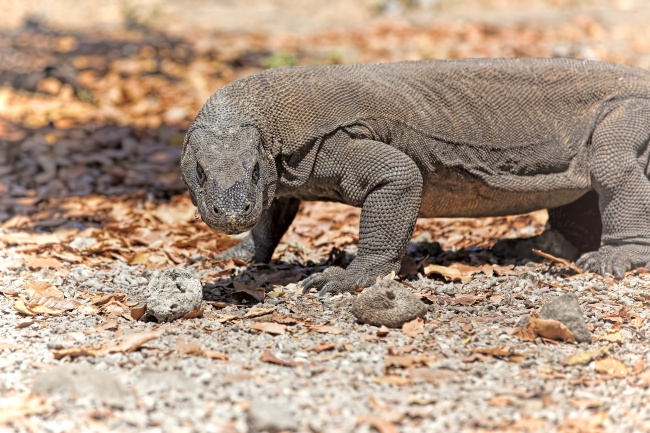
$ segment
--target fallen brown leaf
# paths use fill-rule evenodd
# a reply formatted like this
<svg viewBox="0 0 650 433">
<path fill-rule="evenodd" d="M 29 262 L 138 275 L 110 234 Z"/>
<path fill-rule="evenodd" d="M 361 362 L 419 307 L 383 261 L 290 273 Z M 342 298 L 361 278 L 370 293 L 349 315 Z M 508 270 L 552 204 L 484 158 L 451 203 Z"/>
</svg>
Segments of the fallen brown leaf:
<svg viewBox="0 0 650 433">
<path fill-rule="evenodd" d="M 144 316 L 146 312 L 147 306 L 148 305 L 144 304 L 142 306 L 130 308 L 130 316 L 135 320 L 140 320 Z"/>
<path fill-rule="evenodd" d="M 286 325 L 284 325 L 272 322 L 260 322 L 242 326 L 245 328 L 252 329 L 268 333 L 274 335 L 280 335 L 286 333 Z"/>
<path fill-rule="evenodd" d="M 376 416 L 368 415 L 357 417 L 357 425 L 363 424 L 367 424 L 378 431 L 380 433 L 399 433 L 398 427 L 393 423 L 384 419 L 380 418 Z"/>
<path fill-rule="evenodd" d="M 534 253 L 539 255 L 542 257 L 552 261 L 552 262 L 561 264 L 575 271 L 576 273 L 581 274 L 583 273 L 583 270 L 575 265 L 575 264 L 565 259 L 554 256 L 550 254 L 537 249 L 531 249 Z"/>
<path fill-rule="evenodd" d="M 177 338 L 175 347 L 175 351 L 181 354 L 194 355 L 201 355 L 204 353 L 198 340 L 191 340 L 186 336 L 182 335 Z"/>
<path fill-rule="evenodd" d="M 469 306 L 473 305 L 477 302 L 483 301 L 484 297 L 479 295 L 465 294 L 454 294 L 454 302 L 465 306 Z"/>
<path fill-rule="evenodd" d="M 464 271 L 457 268 L 446 266 L 431 264 L 424 267 L 424 272 L 427 277 L 434 275 L 438 275 L 443 277 L 446 281 L 459 282 L 469 282 L 472 278 L 473 272 Z"/>
<path fill-rule="evenodd" d="M 430 364 L 433 360 L 426 355 L 422 354 L 417 354 L 415 355 L 389 355 L 384 358 L 384 366 L 389 367 L 408 368 L 417 365 L 421 365 L 426 366 Z"/>
<path fill-rule="evenodd" d="M 537 312 L 530 315 L 528 324 L 526 328 L 515 328 L 513 335 L 525 341 L 533 341 L 538 336 L 545 339 L 554 340 L 560 340 L 568 342 L 575 342 L 575 338 L 569 329 L 565 325 L 558 321 L 551 319 L 540 319 Z"/>
<path fill-rule="evenodd" d="M 32 415 L 44 414 L 52 411 L 55 409 L 53 401 L 42 396 L 30 394 L 16 395 L 3 397 L 3 404 L 0 408 L 0 427 L 6 426 L 13 420 Z"/>
<path fill-rule="evenodd" d="M 312 332 L 325 333 L 329 334 L 338 335 L 342 333 L 343 329 L 339 327 L 326 325 L 321 325 L 319 326 L 315 326 L 308 328 Z"/>
<path fill-rule="evenodd" d="M 374 383 L 387 385 L 402 386 L 410 385 L 413 380 L 409 377 L 394 375 L 384 375 L 386 376 L 374 378 L 373 381 Z"/>
<path fill-rule="evenodd" d="M 278 358 L 269 351 L 265 350 L 260 358 L 260 361 L 279 365 L 283 366 L 294 367 L 302 365 L 303 364 L 299 362 L 287 361 Z"/>
<path fill-rule="evenodd" d="M 313 351 L 317 353 L 320 353 L 324 351 L 327 351 L 335 349 L 337 345 L 337 343 L 321 343 L 307 350 Z"/>
<path fill-rule="evenodd" d="M 126 353 L 131 352 L 141 347 L 145 343 L 151 340 L 161 337 L 165 333 L 165 328 L 161 327 L 156 329 L 148 331 L 136 332 L 125 334 L 123 338 L 118 342 L 109 344 L 104 347 L 106 353 Z"/>
<path fill-rule="evenodd" d="M 420 334 L 424 333 L 424 320 L 421 318 L 417 318 L 413 320 L 408 322 L 407 322 L 402 325 L 402 332 L 406 335 L 410 337 L 415 337 Z"/>
<path fill-rule="evenodd" d="M 611 345 L 608 345 L 601 348 L 594 350 L 588 351 L 584 351 L 570 356 L 561 361 L 563 365 L 584 365 L 588 364 L 592 361 L 608 353 L 611 348 Z"/>
<path fill-rule="evenodd" d="M 628 374 L 628 370 L 625 364 L 621 361 L 617 359 L 610 357 L 596 359 L 594 368 L 597 372 L 619 378 L 625 378 Z"/>
<path fill-rule="evenodd" d="M 204 312 L 203 308 L 200 308 L 200 309 L 187 312 L 182 318 L 183 319 L 187 320 L 197 318 L 202 316 Z"/>
<path fill-rule="evenodd" d="M 624 342 L 624 338 L 620 331 L 616 331 L 605 335 L 594 335 L 594 339 L 602 341 L 607 341 L 611 342 L 622 343 Z"/>
<path fill-rule="evenodd" d="M 471 350 L 475 353 L 500 358 L 506 358 L 512 361 L 519 362 L 523 361 L 526 357 L 526 355 L 523 355 L 514 351 L 514 349 L 505 347 L 486 347 L 484 348 L 475 348 Z"/>
<path fill-rule="evenodd" d="M 229 355 L 224 353 L 212 350 L 203 350 L 203 355 L 211 359 L 223 360 L 225 361 L 229 360 Z"/>
<path fill-rule="evenodd" d="M 52 269 L 59 269 L 63 267 L 63 263 L 59 260 L 55 258 L 45 258 L 37 256 L 24 255 L 25 262 L 29 268 L 34 269 L 41 269 L 45 268 Z"/>
</svg>

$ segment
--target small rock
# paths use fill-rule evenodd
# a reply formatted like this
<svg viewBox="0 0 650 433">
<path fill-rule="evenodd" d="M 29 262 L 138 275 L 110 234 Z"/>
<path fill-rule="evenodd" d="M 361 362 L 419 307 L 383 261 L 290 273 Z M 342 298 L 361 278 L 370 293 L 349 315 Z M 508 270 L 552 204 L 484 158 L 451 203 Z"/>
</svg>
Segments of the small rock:
<svg viewBox="0 0 650 433">
<path fill-rule="evenodd" d="M 185 316 L 187 313 L 201 309 L 202 293 L 202 286 L 200 281 L 192 276 L 190 272 L 178 268 L 161 272 L 153 272 L 145 293 L 147 308 L 146 315 L 155 317 L 159 322 L 171 321 Z"/>
<path fill-rule="evenodd" d="M 107 405 L 117 408 L 123 408 L 132 404 L 133 397 L 127 387 L 109 373 L 94 368 L 84 364 L 72 364 L 55 367 L 40 374 L 36 377 L 32 386 L 32 392 L 36 394 L 45 395 L 52 398 L 61 398 L 72 401 L 84 406 Z"/>
<path fill-rule="evenodd" d="M 383 280 L 365 289 L 357 298 L 353 304 L 352 309 L 352 313 L 360 322 L 378 326 L 384 326 L 392 328 L 399 328 L 404 323 L 425 315 L 427 311 L 426 306 L 414 295 L 406 288 L 399 283 L 393 280 Z"/>
<path fill-rule="evenodd" d="M 570 293 L 559 297 L 550 303 L 543 306 L 540 311 L 540 318 L 547 319 L 553 319 L 562 323 L 570 330 L 577 342 L 585 342 L 589 343 L 592 341 L 591 334 L 587 328 L 581 310 L 578 299 L 575 294 Z"/>
<path fill-rule="evenodd" d="M 284 405 L 264 400 L 258 400 L 251 401 L 246 418 L 249 433 L 276 433 L 284 431 L 294 431 L 298 430 L 298 426 L 291 414 Z"/>
</svg>

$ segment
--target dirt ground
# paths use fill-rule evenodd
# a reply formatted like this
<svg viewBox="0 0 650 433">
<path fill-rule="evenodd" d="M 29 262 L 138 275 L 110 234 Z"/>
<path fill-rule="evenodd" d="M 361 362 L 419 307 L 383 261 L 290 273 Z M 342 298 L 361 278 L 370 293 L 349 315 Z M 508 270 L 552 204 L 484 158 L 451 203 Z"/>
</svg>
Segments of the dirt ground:
<svg viewBox="0 0 650 433">
<path fill-rule="evenodd" d="M 359 1 L 273 0 L 156 0 L 88 2 L 6 0 L 0 3 L 0 296 L 0 431 L 35 432 L 418 432 L 459 431 L 650 432 L 649 271 L 641 268 L 621 280 L 582 272 L 571 263 L 527 258 L 508 250 L 504 256 L 491 248 L 498 239 L 532 236 L 543 232 L 546 212 L 500 218 L 419 220 L 399 279 L 426 305 L 427 315 L 392 330 L 358 323 L 350 312 L 358 292 L 324 297 L 301 296 L 298 281 L 332 263 L 347 263 L 357 250 L 359 210 L 342 205 L 306 202 L 269 265 L 218 260 L 213 256 L 239 240 L 213 232 L 197 219 L 177 168 L 184 132 L 203 102 L 221 85 L 265 68 L 295 65 L 475 57 L 578 57 L 650 68 L 650 4 L 641 0 L 365 0 Z M 152 312 L 166 297 L 160 274 L 175 268 L 200 281 L 201 303 L 176 320 L 158 323 Z M 566 294 L 575 294 L 590 342 L 571 342 L 566 333 L 550 334 L 539 331 L 550 322 L 536 315 Z"/>
</svg>

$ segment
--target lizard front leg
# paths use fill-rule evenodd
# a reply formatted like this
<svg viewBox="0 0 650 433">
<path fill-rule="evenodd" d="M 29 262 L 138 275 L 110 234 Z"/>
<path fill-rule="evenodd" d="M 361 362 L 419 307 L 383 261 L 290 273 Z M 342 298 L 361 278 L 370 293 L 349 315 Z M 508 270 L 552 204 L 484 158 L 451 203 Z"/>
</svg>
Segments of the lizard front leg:
<svg viewBox="0 0 650 433">
<path fill-rule="evenodd" d="M 318 182 L 333 182 L 332 189 L 336 190 L 344 202 L 362 208 L 360 221 L 358 254 L 346 269 L 331 267 L 320 273 L 312 275 L 303 281 L 304 294 L 312 288 L 319 289 L 319 295 L 329 292 L 349 291 L 357 285 L 366 287 L 374 283 L 377 277 L 399 270 L 400 262 L 413 230 L 420 207 L 423 179 L 418 167 L 413 160 L 403 153 L 387 144 L 371 140 L 353 139 L 342 133 L 338 133 L 323 144 L 314 167 L 314 179 Z"/>
<path fill-rule="evenodd" d="M 280 240 L 297 214 L 301 200 L 294 198 L 275 198 L 270 207 L 263 212 L 260 219 L 250 232 L 244 237 L 240 243 L 214 256 L 218 259 L 222 259 L 239 258 L 248 262 L 269 262 L 274 251 Z"/>
</svg>

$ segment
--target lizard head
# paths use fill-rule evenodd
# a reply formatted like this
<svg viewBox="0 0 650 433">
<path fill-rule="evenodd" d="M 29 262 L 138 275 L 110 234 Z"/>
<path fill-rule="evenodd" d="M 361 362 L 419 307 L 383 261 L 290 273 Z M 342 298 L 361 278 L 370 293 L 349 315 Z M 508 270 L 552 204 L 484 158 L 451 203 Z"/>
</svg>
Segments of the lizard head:
<svg viewBox="0 0 650 433">
<path fill-rule="evenodd" d="M 254 126 L 247 125 L 230 127 L 210 128 L 203 126 L 198 126 L 187 133 L 181 158 L 182 177 L 188 187 L 193 204 L 197 207 L 204 222 L 215 231 L 228 234 L 237 234 L 251 229 L 258 221 L 263 210 L 268 207 L 273 199 L 275 184 L 274 166 L 264 150 L 259 132 Z"/>
</svg>

